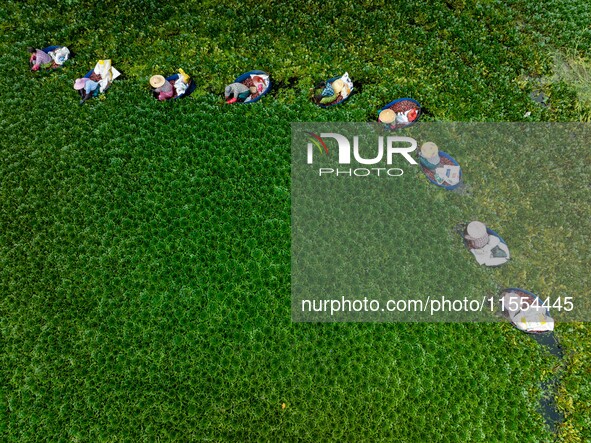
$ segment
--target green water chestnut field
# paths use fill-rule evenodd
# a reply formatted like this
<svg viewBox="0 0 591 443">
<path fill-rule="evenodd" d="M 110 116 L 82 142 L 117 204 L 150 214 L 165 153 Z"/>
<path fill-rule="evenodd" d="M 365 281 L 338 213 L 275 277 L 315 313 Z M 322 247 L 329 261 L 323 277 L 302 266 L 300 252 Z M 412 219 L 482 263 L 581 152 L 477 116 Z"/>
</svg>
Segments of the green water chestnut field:
<svg viewBox="0 0 591 443">
<path fill-rule="evenodd" d="M 591 327 L 585 323 L 557 323 L 556 335 L 565 352 L 562 361 L 507 323 L 295 323 L 291 322 L 290 243 L 291 122 L 375 121 L 378 108 L 398 97 L 412 97 L 424 105 L 423 121 L 532 122 L 586 122 L 591 117 L 591 5 L 585 0 L 511 1 L 482 0 L 239 2 L 222 0 L 198 2 L 5 0 L 0 6 L 0 425 L 0 442 L 107 442 L 211 441 L 216 442 L 587 442 L 591 441 Z M 396 224 L 402 239 L 423 235 L 449 244 L 458 267 L 433 259 L 430 251 L 401 241 L 401 253 L 413 267 L 392 275 L 392 285 L 411 293 L 420 289 L 420 263 L 440 264 L 449 289 L 461 284 L 485 295 L 509 286 L 525 287 L 545 297 L 566 293 L 587 306 L 591 295 L 591 147 L 565 143 L 561 147 L 521 150 L 443 147 L 462 163 L 467 190 L 464 194 L 448 193 L 429 184 L 417 169 L 410 170 L 390 203 L 400 208 Z M 480 269 L 452 229 L 456 223 L 482 218 L 508 241 L 514 260 L 500 269 Z M 275 89 L 255 105 L 225 105 L 222 88 L 239 74 L 252 69 L 269 71 Z M 106 94 L 81 106 L 72 82 L 107 57 L 122 74 Z M 344 105 L 323 111 L 309 102 L 309 89 L 318 81 L 348 71 L 358 90 Z M 196 80 L 197 90 L 187 99 L 162 103 L 152 97 L 147 80 L 154 74 L 172 74 L 181 67 Z M 76 55 L 59 71 L 30 73 L 26 46 L 44 47 L 52 44 L 67 45 Z M 563 419 L 553 431 L 538 406 L 544 396 L 553 396 Z M 553 393 L 542 387 L 555 378 Z"/>
</svg>

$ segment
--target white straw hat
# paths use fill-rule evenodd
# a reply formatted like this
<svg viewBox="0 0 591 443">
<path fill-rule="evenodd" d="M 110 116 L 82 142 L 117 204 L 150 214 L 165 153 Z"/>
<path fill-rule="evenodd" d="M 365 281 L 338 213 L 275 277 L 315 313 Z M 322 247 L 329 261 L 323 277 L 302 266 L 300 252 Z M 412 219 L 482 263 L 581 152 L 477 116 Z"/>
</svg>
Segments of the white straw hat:
<svg viewBox="0 0 591 443">
<path fill-rule="evenodd" d="M 487 229 L 485 224 L 479 221 L 473 221 L 468 224 L 468 225 L 466 229 L 467 234 L 473 239 L 479 239 L 487 235 Z"/>
</svg>

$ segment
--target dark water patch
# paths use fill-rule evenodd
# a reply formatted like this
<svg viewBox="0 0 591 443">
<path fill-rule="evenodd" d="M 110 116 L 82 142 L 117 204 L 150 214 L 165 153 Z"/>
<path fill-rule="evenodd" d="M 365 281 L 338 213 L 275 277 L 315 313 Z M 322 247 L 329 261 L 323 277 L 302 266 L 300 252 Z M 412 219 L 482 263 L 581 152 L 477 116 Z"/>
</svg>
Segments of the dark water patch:
<svg viewBox="0 0 591 443">
<path fill-rule="evenodd" d="M 271 78 L 272 87 L 271 88 L 270 95 L 275 97 L 283 90 L 295 88 L 299 80 L 299 77 L 290 77 L 284 80 L 276 80 Z"/>
<path fill-rule="evenodd" d="M 462 237 L 462 239 L 464 238 L 464 234 L 467 224 L 468 223 L 462 222 L 460 223 L 458 223 L 453 227 L 452 232 L 453 233 L 458 235 Z"/>
<path fill-rule="evenodd" d="M 433 115 L 429 108 L 421 105 L 421 117 L 433 117 Z"/>
<path fill-rule="evenodd" d="M 556 400 L 558 380 L 555 378 L 547 382 L 542 383 L 541 387 L 543 391 L 543 395 L 540 400 L 538 410 L 542 415 L 546 424 L 553 433 L 556 433 L 559 425 L 564 421 L 564 417 L 557 408 Z"/>
<path fill-rule="evenodd" d="M 352 92 L 352 96 L 354 94 L 361 94 L 366 86 L 375 85 L 377 84 L 377 80 L 373 78 L 361 77 L 363 78 L 353 78 L 351 79 L 353 83 L 354 87 Z"/>
<path fill-rule="evenodd" d="M 541 345 L 546 347 L 552 355 L 558 357 L 556 358 L 563 359 L 564 355 L 562 348 L 558 342 L 553 332 L 546 332 L 548 333 L 536 334 L 532 334 L 532 336 L 536 342 L 537 342 Z"/>
<path fill-rule="evenodd" d="M 544 107 L 548 106 L 549 97 L 544 93 L 543 92 L 538 90 L 535 90 L 530 93 L 530 98 L 535 102 Z"/>
<path fill-rule="evenodd" d="M 538 410 L 542 415 L 546 424 L 553 433 L 557 431 L 559 425 L 563 422 L 564 417 L 557 408 L 556 399 L 558 385 L 560 374 L 563 367 L 561 363 L 556 375 L 549 380 L 541 383 L 541 387 L 543 395 L 540 400 Z M 532 334 L 532 337 L 538 344 L 547 348 L 550 354 L 562 361 L 564 354 L 563 350 L 553 332 L 538 334 Z"/>
<path fill-rule="evenodd" d="M 358 80 L 353 82 L 354 87 L 351 95 L 356 94 L 361 94 L 363 91 L 364 86 L 365 82 Z"/>
<path fill-rule="evenodd" d="M 118 70 L 120 73 L 120 75 L 112 82 L 115 82 L 120 83 L 118 82 L 129 80 L 130 78 L 127 74 L 118 69 Z"/>
</svg>

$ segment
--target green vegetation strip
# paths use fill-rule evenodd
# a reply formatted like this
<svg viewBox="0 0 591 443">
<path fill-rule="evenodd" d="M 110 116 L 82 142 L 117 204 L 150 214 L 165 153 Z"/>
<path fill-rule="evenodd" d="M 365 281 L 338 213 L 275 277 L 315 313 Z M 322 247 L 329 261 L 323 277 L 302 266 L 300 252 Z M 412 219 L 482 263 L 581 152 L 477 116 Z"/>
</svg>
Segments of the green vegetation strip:
<svg viewBox="0 0 591 443">
<path fill-rule="evenodd" d="M 375 110 L 398 96 L 411 96 L 425 106 L 427 120 L 515 121 L 530 111 L 529 121 L 581 120 L 576 89 L 563 80 L 542 85 L 550 106 L 540 107 L 528 98 L 536 78 L 552 76 L 550 49 L 573 50 L 575 36 L 588 43 L 588 31 L 577 23 L 590 17 L 585 2 L 550 2 L 542 9 L 525 2 L 408 2 L 398 5 L 375 2 L 304 2 L 294 5 L 194 2 L 183 4 L 126 1 L 95 3 L 71 0 L 66 2 L 6 1 L 0 8 L 0 26 L 6 38 L 0 44 L 0 134 L 0 439 L 10 441 L 150 441 L 163 440 L 266 441 L 549 441 L 552 437 L 537 409 L 541 380 L 551 378 L 556 360 L 507 324 L 305 324 L 290 323 L 289 123 L 293 121 L 362 121 L 375 118 Z M 589 184 L 572 177 L 586 177 L 580 165 L 590 164 L 589 154 L 557 161 L 553 152 L 536 153 L 557 173 L 533 178 L 534 171 L 518 167 L 524 159 L 520 152 L 501 152 L 495 159 L 475 149 L 452 153 L 463 165 L 472 196 L 447 195 L 417 175 L 416 201 L 439 201 L 444 219 L 485 219 L 513 242 L 514 263 L 498 271 L 477 270 L 466 256 L 466 272 L 475 286 L 487 290 L 492 283 L 528 287 L 543 296 L 564 284 L 583 297 L 589 295 Z M 557 433 L 562 441 L 590 440 L 590 329 L 584 324 L 563 324 L 557 331 L 566 354 L 558 401 L 566 420 Z M 289 88 L 279 89 L 255 106 L 223 106 L 221 91 L 237 74 L 253 68 L 264 69 Z M 95 99 L 80 108 L 71 84 L 100 58 L 111 58 L 127 79 L 115 82 L 103 100 Z M 337 109 L 322 110 L 308 102 L 307 93 L 315 80 L 347 70 L 363 90 Z M 180 66 L 197 80 L 198 89 L 189 99 L 160 104 L 149 95 L 148 77 L 173 71 Z M 35 74 L 27 72 L 27 45 L 68 44 L 77 56 L 59 72 Z M 540 203 L 553 208 L 553 217 L 541 231 L 533 221 L 544 216 Z M 534 247 L 522 236 L 523 220 L 539 240 Z M 548 188 L 547 202 L 529 200 L 529 194 Z M 497 186 L 504 173 L 512 174 L 513 183 Z"/>
</svg>

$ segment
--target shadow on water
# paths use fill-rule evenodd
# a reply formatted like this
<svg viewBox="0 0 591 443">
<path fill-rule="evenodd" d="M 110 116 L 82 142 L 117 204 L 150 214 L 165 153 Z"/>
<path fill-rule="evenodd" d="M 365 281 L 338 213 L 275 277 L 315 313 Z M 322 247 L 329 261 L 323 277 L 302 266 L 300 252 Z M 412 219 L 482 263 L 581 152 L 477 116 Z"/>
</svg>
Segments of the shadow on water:
<svg viewBox="0 0 591 443">
<path fill-rule="evenodd" d="M 458 195 L 465 196 L 471 196 L 472 194 L 472 190 L 470 186 L 465 183 L 462 179 L 459 185 L 459 186 L 450 191 Z M 463 232 L 461 232 L 460 235 L 463 235 Z"/>
<path fill-rule="evenodd" d="M 552 432 L 556 432 L 559 424 L 563 422 L 564 417 L 557 408 L 555 397 L 556 399 L 558 380 L 559 374 L 553 377 L 549 380 L 541 384 L 543 395 L 540 401 L 539 407 L 539 411 L 542 415 L 546 423 Z M 564 355 L 562 348 L 558 342 L 553 332 L 530 335 L 540 345 L 546 347 L 551 354 L 561 360 L 563 359 Z"/>
<path fill-rule="evenodd" d="M 553 332 L 537 334 L 532 334 L 532 338 L 541 345 L 546 347 L 552 355 L 560 359 L 564 356 L 562 348 L 558 342 Z"/>
<path fill-rule="evenodd" d="M 284 90 L 296 88 L 299 78 L 297 77 L 291 77 L 284 80 L 277 80 L 273 78 L 271 79 L 272 83 L 272 87 L 270 93 L 271 96 L 275 97 Z"/>
</svg>

